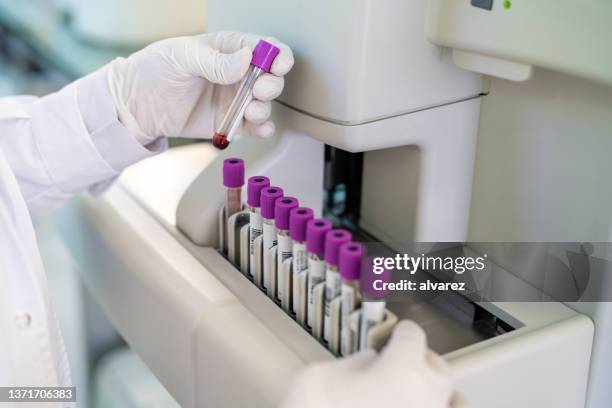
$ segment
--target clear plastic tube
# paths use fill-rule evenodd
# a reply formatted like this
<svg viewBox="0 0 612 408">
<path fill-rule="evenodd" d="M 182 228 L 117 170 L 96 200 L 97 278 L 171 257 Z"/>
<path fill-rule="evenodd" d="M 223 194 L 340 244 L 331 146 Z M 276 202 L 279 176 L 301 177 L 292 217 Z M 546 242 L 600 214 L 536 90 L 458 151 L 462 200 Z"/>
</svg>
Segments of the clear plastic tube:
<svg viewBox="0 0 612 408">
<path fill-rule="evenodd" d="M 359 307 L 361 302 L 359 288 L 359 280 L 349 280 L 343 279 L 341 289 L 341 334 L 340 347 L 341 355 L 346 356 L 352 353 L 356 346 L 352 340 L 349 325 L 350 315 Z"/>
<path fill-rule="evenodd" d="M 263 280 L 262 285 L 264 289 L 269 290 L 273 289 L 270 287 L 272 270 L 273 265 L 270 265 L 270 259 L 267 255 L 270 250 L 274 247 L 277 246 L 278 240 L 276 232 L 276 228 L 274 226 L 274 219 L 269 219 L 263 218 L 263 251 L 264 255 L 263 262 Z M 274 292 L 273 297 L 277 296 Z"/>
<path fill-rule="evenodd" d="M 252 92 L 255 82 L 260 75 L 270 71 L 274 60 L 281 50 L 272 44 L 260 39 L 255 47 L 252 55 L 251 64 L 239 87 L 237 92 L 220 124 L 216 129 L 213 138 L 213 145 L 220 149 L 224 149 L 228 147 L 231 141 L 233 134 L 240 124 L 247 106 L 252 99 Z"/>
<path fill-rule="evenodd" d="M 306 273 L 308 269 L 308 255 L 306 249 L 306 245 L 304 241 L 293 241 L 292 246 L 292 271 L 293 275 L 292 278 L 292 313 L 297 314 L 298 306 L 298 298 L 297 294 L 299 290 L 298 285 L 298 278 L 301 273 Z"/>
<path fill-rule="evenodd" d="M 361 351 L 367 349 L 367 338 L 370 330 L 375 326 L 384 320 L 386 302 L 383 300 L 375 298 L 373 299 L 366 297 L 362 300 L 361 310 L 361 321 L 359 341 L 359 347 Z"/>
<path fill-rule="evenodd" d="M 359 332 L 354 337 L 350 325 L 351 316 L 360 304 L 360 281 L 364 248 L 362 244 L 351 242 L 345 244 L 340 248 L 339 257 L 339 269 L 341 277 L 341 298 L 340 349 L 341 355 L 346 356 L 354 352 L 357 347 Z"/>
<path fill-rule="evenodd" d="M 263 232 L 263 221 L 260 208 L 261 202 L 261 191 L 270 185 L 270 180 L 264 176 L 254 176 L 248 179 L 247 194 L 247 202 L 250 214 L 249 231 L 249 273 L 254 279 L 256 270 L 255 257 L 255 241 Z"/>
<path fill-rule="evenodd" d="M 242 207 L 241 194 L 243 188 L 226 188 L 226 217 L 228 218 L 240 211 L 241 211 Z"/>
<path fill-rule="evenodd" d="M 242 197 L 241 199 L 242 188 L 244 184 L 244 177 L 245 169 L 243 159 L 233 157 L 223 160 L 223 184 L 226 189 L 225 204 L 225 213 L 227 220 L 233 215 L 242 210 Z"/>
<path fill-rule="evenodd" d="M 275 225 L 275 220 L 276 200 L 284 195 L 281 187 L 271 186 L 261 191 L 260 201 L 261 215 L 263 222 L 263 279 L 262 286 L 268 293 L 268 295 L 274 299 L 277 293 L 272 293 L 273 287 L 271 287 L 272 268 L 276 265 L 270 265 L 271 260 L 268 252 L 277 245 L 277 231 Z"/>
<path fill-rule="evenodd" d="M 326 219 L 312 219 L 307 222 L 306 231 L 306 248 L 308 255 L 307 286 L 307 320 L 307 327 L 312 329 L 314 318 L 314 300 L 313 296 L 315 287 L 320 283 L 325 281 L 325 274 L 326 266 L 324 256 L 326 241 L 326 233 L 331 230 L 332 226 L 331 222 Z"/>
<path fill-rule="evenodd" d="M 360 289 L 362 298 L 361 309 L 361 316 L 359 342 L 359 350 L 365 350 L 368 346 L 367 341 L 370 330 L 375 326 L 383 321 L 385 317 L 386 301 L 385 303 L 386 290 L 380 290 L 375 283 L 388 283 L 391 279 L 391 271 L 385 268 L 380 275 L 373 272 L 373 257 L 366 257 L 364 260 L 364 267 L 362 271 L 360 282 Z"/>
<path fill-rule="evenodd" d="M 281 306 L 288 312 L 291 308 L 291 275 L 288 276 L 283 273 L 283 263 L 292 256 L 292 240 L 290 236 L 290 217 L 291 211 L 299 206 L 299 200 L 293 197 L 289 197 L 285 196 L 276 200 L 275 209 L 275 225 L 277 229 L 277 239 L 278 243 L 277 256 L 277 300 L 281 302 Z"/>
<path fill-rule="evenodd" d="M 312 209 L 305 207 L 299 207 L 291 209 L 289 221 L 289 230 L 292 243 L 292 312 L 297 315 L 299 306 L 299 302 L 303 301 L 301 294 L 299 294 L 299 278 L 302 273 L 307 273 L 308 269 L 308 255 L 306 245 L 306 241 L 307 223 L 314 218 L 314 213 Z"/>
<path fill-rule="evenodd" d="M 341 281 L 338 269 L 336 265 L 326 264 L 325 285 L 324 315 L 323 339 L 328 342 L 330 341 L 331 325 L 331 302 L 341 294 Z"/>
<path fill-rule="evenodd" d="M 312 328 L 314 315 L 314 288 L 320 283 L 325 281 L 325 260 L 315 253 L 309 252 L 308 257 L 308 271 L 307 294 L 307 324 L 309 328 Z"/>
<path fill-rule="evenodd" d="M 220 149 L 224 149 L 228 147 L 231 141 L 233 134 L 240 124 L 247 106 L 252 101 L 252 92 L 254 84 L 257 78 L 266 71 L 257 66 L 251 65 L 241 83 L 237 92 L 221 122 L 217 128 L 213 140 L 213 145 Z"/>
<path fill-rule="evenodd" d="M 285 287 L 286 283 L 284 274 L 282 273 L 282 269 L 284 261 L 292 256 L 292 242 L 288 230 L 277 229 L 277 243 L 278 247 L 277 254 L 277 300 L 288 310 L 290 310 L 290 299 L 291 292 L 286 292 Z"/>
<path fill-rule="evenodd" d="M 325 284 L 324 309 L 323 322 L 323 338 L 326 342 L 330 342 L 330 334 L 332 330 L 331 321 L 331 302 L 340 295 L 341 289 L 341 279 L 338 265 L 339 261 L 340 249 L 343 245 L 350 242 L 352 236 L 350 232 L 342 229 L 334 229 L 326 233 L 325 242 L 325 249 L 324 251 L 326 264 L 325 277 L 324 276 Z"/>
</svg>

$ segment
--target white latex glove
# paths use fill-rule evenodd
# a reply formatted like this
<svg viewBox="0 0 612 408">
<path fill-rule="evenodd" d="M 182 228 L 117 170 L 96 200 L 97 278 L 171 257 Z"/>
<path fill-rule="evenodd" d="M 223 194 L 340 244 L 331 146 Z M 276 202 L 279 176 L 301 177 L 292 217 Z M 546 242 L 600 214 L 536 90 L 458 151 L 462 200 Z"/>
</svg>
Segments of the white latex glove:
<svg viewBox="0 0 612 408">
<path fill-rule="evenodd" d="M 402 321 L 397 326 L 388 344 L 379 354 L 372 350 L 363 351 L 344 359 L 311 365 L 298 375 L 282 405 L 283 408 L 339 408 L 343 407 L 358 408 L 395 408 L 467 408 L 468 404 L 462 396 L 454 390 L 448 366 L 442 358 L 427 348 L 425 332 L 413 321 Z"/>
<path fill-rule="evenodd" d="M 160 137 L 212 138 L 216 124 L 221 120 L 250 64 L 253 48 L 262 37 L 234 32 L 220 32 L 189 37 L 182 37 L 159 41 L 126 58 L 118 58 L 109 64 L 109 86 L 120 120 L 144 146 Z M 294 62 L 293 55 L 289 47 L 272 38 L 264 38 L 281 49 L 272 65 L 271 73 L 260 76 L 254 84 L 253 93 L 254 100 L 247 106 L 243 130 L 254 136 L 265 138 L 274 134 L 274 124 L 268 120 L 271 112 L 271 101 L 281 94 L 284 84 L 283 76 L 290 70 Z"/>
</svg>

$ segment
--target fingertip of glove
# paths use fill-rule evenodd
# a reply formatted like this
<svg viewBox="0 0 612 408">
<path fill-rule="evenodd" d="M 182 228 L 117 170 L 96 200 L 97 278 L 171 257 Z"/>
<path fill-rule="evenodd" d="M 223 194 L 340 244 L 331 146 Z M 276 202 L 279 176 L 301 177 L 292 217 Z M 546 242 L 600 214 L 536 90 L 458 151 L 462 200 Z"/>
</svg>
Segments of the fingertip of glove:
<svg viewBox="0 0 612 408">
<path fill-rule="evenodd" d="M 284 78 L 276 76 L 269 74 L 264 74 L 256 80 L 253 89 L 253 96 L 254 98 L 265 102 L 270 101 L 276 98 L 281 94 L 284 87 Z"/>
<path fill-rule="evenodd" d="M 279 48 L 280 52 L 278 56 L 274 60 L 270 69 L 270 73 L 277 76 L 284 76 L 290 71 L 294 64 L 294 56 L 291 48 L 274 37 L 266 37 L 265 40 L 273 44 Z"/>
<path fill-rule="evenodd" d="M 254 100 L 250 102 L 245 111 L 244 116 L 245 120 L 256 125 L 264 124 L 269 118 L 271 113 L 271 102 L 265 102 Z"/>
<path fill-rule="evenodd" d="M 256 124 L 246 121 L 246 128 L 249 134 L 254 137 L 262 139 L 267 139 L 273 136 L 275 131 L 275 124 L 271 121 L 267 121 L 262 124 Z"/>
<path fill-rule="evenodd" d="M 280 46 L 281 52 L 278 57 L 274 60 L 272 65 L 270 71 L 273 75 L 279 76 L 283 76 L 287 74 L 292 68 L 294 64 L 294 58 L 293 54 L 291 50 L 288 46 Z"/>
<path fill-rule="evenodd" d="M 255 133 L 256 136 L 265 139 L 271 138 L 274 134 L 275 130 L 275 125 L 273 122 L 269 121 L 261 125 L 257 126 Z"/>
</svg>

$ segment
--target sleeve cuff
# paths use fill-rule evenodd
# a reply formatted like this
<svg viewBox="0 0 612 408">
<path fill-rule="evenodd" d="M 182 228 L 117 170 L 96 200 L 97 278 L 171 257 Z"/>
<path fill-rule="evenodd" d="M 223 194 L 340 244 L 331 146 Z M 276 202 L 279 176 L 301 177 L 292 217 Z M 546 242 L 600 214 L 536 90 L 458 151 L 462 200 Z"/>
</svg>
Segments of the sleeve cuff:
<svg viewBox="0 0 612 408">
<path fill-rule="evenodd" d="M 131 164 L 164 151 L 167 147 L 167 141 L 163 138 L 157 139 L 146 146 L 142 146 L 123 124 L 119 120 L 108 85 L 108 70 L 106 67 L 99 70 L 77 82 L 77 92 L 78 104 L 86 127 L 90 134 L 91 139 L 102 157 L 110 166 L 119 172 Z"/>
<path fill-rule="evenodd" d="M 147 146 L 142 146 L 119 121 L 107 83 L 107 69 L 103 68 L 66 87 L 59 92 L 40 99 L 32 105 L 32 124 L 36 143 L 51 178 L 56 186 L 62 191 L 73 193 L 83 190 L 96 183 L 116 177 L 123 169 L 131 164 L 164 151 L 167 145 L 165 140 L 159 139 Z"/>
</svg>

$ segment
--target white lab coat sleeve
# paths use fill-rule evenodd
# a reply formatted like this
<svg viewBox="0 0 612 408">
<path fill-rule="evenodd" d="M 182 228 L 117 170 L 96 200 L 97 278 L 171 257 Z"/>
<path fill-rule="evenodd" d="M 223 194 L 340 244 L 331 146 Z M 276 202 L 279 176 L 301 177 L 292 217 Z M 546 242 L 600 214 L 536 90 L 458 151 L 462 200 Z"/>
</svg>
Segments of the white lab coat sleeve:
<svg viewBox="0 0 612 408">
<path fill-rule="evenodd" d="M 25 97 L 0 98 L 0 146 L 16 178 L 31 215 L 35 222 L 55 210 L 77 193 L 87 189 L 93 192 L 101 191 L 120 174 L 123 169 L 133 163 L 163 151 L 167 146 L 165 139 L 158 139 L 146 147 L 139 144 L 123 125 L 119 122 L 107 82 L 107 69 L 103 68 L 52 94 L 41 98 Z"/>
</svg>

